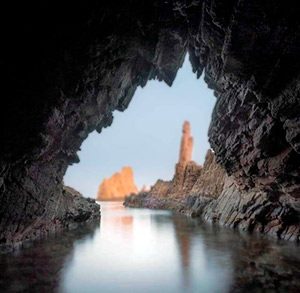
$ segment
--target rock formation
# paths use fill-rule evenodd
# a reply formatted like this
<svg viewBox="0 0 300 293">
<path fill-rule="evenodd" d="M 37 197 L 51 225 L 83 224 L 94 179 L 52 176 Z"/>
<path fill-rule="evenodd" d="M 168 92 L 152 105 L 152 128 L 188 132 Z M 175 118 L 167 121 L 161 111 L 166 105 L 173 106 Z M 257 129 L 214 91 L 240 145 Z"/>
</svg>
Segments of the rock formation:
<svg viewBox="0 0 300 293">
<path fill-rule="evenodd" d="M 215 198 L 220 194 L 223 188 L 225 173 L 224 169 L 219 166 L 216 162 L 215 157 L 212 151 L 208 149 L 203 167 L 192 161 L 193 143 L 193 138 L 191 135 L 191 127 L 189 121 L 184 121 L 179 156 L 179 160 L 175 167 L 175 173 L 173 179 L 169 181 L 158 180 L 155 185 L 151 188 L 150 193 L 158 197 L 164 197 L 166 196 L 176 198 L 180 198 L 185 197 L 191 194 L 199 194 Z"/>
<path fill-rule="evenodd" d="M 204 164 L 200 175 L 197 179 L 189 193 L 192 194 L 196 194 L 207 197 L 213 198 L 217 198 L 222 192 L 226 175 L 225 176 L 225 171 L 220 165 L 216 163 L 216 159 L 214 153 L 209 149 L 206 154 Z"/>
<path fill-rule="evenodd" d="M 201 206 L 201 212 L 204 219 L 230 227 L 252 232 L 258 232 L 268 234 L 283 239 L 295 241 L 300 241 L 300 227 L 298 219 L 297 212 L 286 203 L 288 202 L 274 200 L 270 201 L 268 192 L 255 191 L 247 192 L 239 190 L 233 178 L 226 177 L 225 184 L 223 189 L 218 198 L 209 202 L 205 207 Z M 197 202 L 192 209 L 197 212 Z"/>
<path fill-rule="evenodd" d="M 211 198 L 216 198 L 221 192 L 223 188 L 225 176 L 225 172 L 223 168 L 216 163 L 215 157 L 212 151 L 208 149 L 203 167 L 192 161 L 193 143 L 193 138 L 191 135 L 191 127 L 189 122 L 185 120 L 183 127 L 178 162 L 175 166 L 175 173 L 173 179 L 170 181 L 164 181 L 159 179 L 151 188 L 148 194 L 148 197 L 154 197 L 160 199 L 167 200 L 171 199 L 177 201 L 181 201 L 187 197 L 194 194 L 201 194 L 201 196 L 207 196 Z M 139 197 L 129 197 L 135 199 L 133 200 L 139 202 Z M 142 196 L 148 193 L 146 191 L 141 191 Z M 129 205 L 129 200 L 127 199 L 126 204 Z"/>
<path fill-rule="evenodd" d="M 297 5 L 278 0 L 270 1 L 210 1 L 206 0 L 146 1 L 135 0 L 116 4 L 111 1 L 91 1 L 87 2 L 57 3 L 53 1 L 28 2 L 8 4 L 1 20 L 3 28 L 1 54 L 2 95 L 6 103 L 1 107 L 0 182 L 0 245 L 5 246 L 32 238 L 43 229 L 37 224 L 41 222 L 55 230 L 59 210 L 55 208 L 64 200 L 62 180 L 68 166 L 79 161 L 77 153 L 89 133 L 95 130 L 99 132 L 112 123 L 114 110 L 125 111 L 138 85 L 144 87 L 149 79 L 157 79 L 171 85 L 188 51 L 193 70 L 198 77 L 203 73 L 206 82 L 216 95 L 216 102 L 209 131 L 209 139 L 217 160 L 246 194 L 254 188 L 268 194 L 267 202 L 283 200 L 292 207 L 299 207 L 300 181 L 300 98 L 299 76 L 300 68 L 299 55 L 300 39 L 299 10 Z M 76 208 L 71 201 L 67 209 Z"/>
<path fill-rule="evenodd" d="M 202 167 L 191 160 L 192 159 L 193 145 L 193 138 L 191 135 L 191 127 L 189 122 L 185 121 L 183 124 L 181 141 L 179 155 L 179 160 L 175 167 L 175 174 L 172 180 L 168 181 L 159 180 L 151 187 L 150 192 L 153 195 L 157 197 L 168 197 L 179 198 L 189 193 L 193 186 L 196 181 L 201 173 Z"/>
<path fill-rule="evenodd" d="M 164 181 L 159 179 L 151 188 L 149 192 L 142 192 L 134 196 L 130 196 L 125 199 L 125 205 L 133 207 L 140 206 L 152 208 L 164 208 L 185 211 L 185 212 L 200 215 L 199 207 L 196 205 L 193 210 L 191 208 L 199 197 L 205 198 L 205 204 L 218 197 L 222 192 L 226 175 L 225 171 L 220 165 L 216 163 L 215 157 L 212 151 L 208 149 L 203 167 L 192 161 L 186 162 L 184 168 L 180 161 L 176 164 L 175 171 L 175 175 L 171 181 Z"/>
<path fill-rule="evenodd" d="M 142 192 L 136 196 L 130 196 L 125 199 L 125 205 L 131 207 L 139 207 L 160 208 L 176 210 L 195 217 L 201 217 L 207 221 L 247 231 L 265 233 L 283 239 L 295 241 L 300 241 L 300 227 L 296 209 L 290 205 L 289 197 L 281 197 L 280 202 L 275 198 L 270 201 L 270 195 L 266 192 L 260 191 L 256 189 L 247 192 L 242 190 L 232 177 L 227 176 L 224 169 L 216 162 L 216 157 L 212 151 L 208 149 L 203 167 L 199 167 L 193 162 L 187 162 L 183 172 L 178 166 L 183 165 L 179 162 L 176 166 L 176 171 L 173 180 L 169 182 L 158 180 L 149 192 Z M 185 178 L 182 181 L 174 180 L 176 177 Z M 195 172 L 193 166 L 199 171 Z M 178 185 L 180 181 L 182 185 Z"/>
<path fill-rule="evenodd" d="M 120 172 L 115 173 L 109 178 L 103 180 L 99 187 L 97 196 L 97 200 L 105 201 L 124 200 L 125 196 L 139 192 L 134 182 L 134 178 L 133 171 L 131 167 L 123 167 Z"/>
<path fill-rule="evenodd" d="M 193 138 L 191 135 L 191 127 L 189 121 L 185 121 L 183 125 L 181 143 L 180 147 L 179 162 L 177 163 L 184 165 L 192 160 L 193 144 Z"/>
<path fill-rule="evenodd" d="M 193 138 L 191 135 L 191 127 L 189 122 L 185 121 L 183 124 L 181 141 L 179 155 L 179 160 L 175 167 L 175 174 L 171 182 L 170 181 L 170 186 L 168 191 L 168 195 L 173 195 L 173 197 L 177 197 L 187 193 L 187 192 L 192 186 L 194 182 L 199 175 L 201 171 L 201 166 L 192 161 L 193 145 Z"/>
</svg>

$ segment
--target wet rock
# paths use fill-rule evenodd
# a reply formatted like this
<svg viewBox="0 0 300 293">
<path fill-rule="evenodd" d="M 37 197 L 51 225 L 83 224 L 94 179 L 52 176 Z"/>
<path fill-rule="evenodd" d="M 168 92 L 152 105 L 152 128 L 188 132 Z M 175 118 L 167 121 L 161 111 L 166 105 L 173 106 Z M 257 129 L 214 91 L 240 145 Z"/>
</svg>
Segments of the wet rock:
<svg viewBox="0 0 300 293">
<path fill-rule="evenodd" d="M 53 197 L 49 199 L 42 214 L 37 218 L 35 218 L 34 210 L 31 211 L 32 223 L 25 222 L 25 217 L 21 218 L 23 224 L 15 225 L 11 225 L 7 227 L 6 238 L 3 237 L 0 246 L 0 252 L 8 252 L 20 247 L 33 240 L 38 239 L 47 235 L 61 231 L 65 229 L 74 229 L 80 226 L 85 225 L 88 223 L 97 223 L 100 219 L 100 205 L 96 203 L 94 199 L 84 198 L 79 192 L 72 188 L 67 186 L 63 186 L 61 194 L 57 193 Z"/>
<path fill-rule="evenodd" d="M 66 197 L 65 201 L 70 201 L 65 203 L 66 213 L 62 215 L 61 221 L 62 221 L 64 225 L 73 226 L 79 223 L 88 222 L 92 222 L 100 219 L 100 205 L 96 203 L 95 199 L 89 198 L 84 198 L 79 192 L 72 188 L 64 185 L 63 193 L 64 197 Z"/>
<path fill-rule="evenodd" d="M 260 192 L 256 191 L 246 192 L 240 191 L 232 178 L 226 178 L 224 188 L 219 197 L 208 204 L 203 210 L 202 215 L 206 220 L 210 221 L 234 228 L 252 232 L 252 231 L 271 235 L 275 237 L 290 240 L 298 241 L 300 236 L 300 226 L 298 220 L 296 211 L 290 206 L 284 203 L 284 199 L 279 199 L 271 202 L 268 200 L 269 196 L 266 192 Z"/>
</svg>

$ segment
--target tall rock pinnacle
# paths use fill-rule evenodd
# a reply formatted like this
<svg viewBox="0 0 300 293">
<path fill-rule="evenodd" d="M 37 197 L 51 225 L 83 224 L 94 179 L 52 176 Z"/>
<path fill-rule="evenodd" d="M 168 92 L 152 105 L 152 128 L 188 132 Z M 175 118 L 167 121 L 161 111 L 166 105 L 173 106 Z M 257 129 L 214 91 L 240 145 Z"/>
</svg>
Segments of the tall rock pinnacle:
<svg viewBox="0 0 300 293">
<path fill-rule="evenodd" d="M 180 151 L 179 162 L 177 163 L 184 165 L 188 162 L 192 160 L 193 142 L 193 138 L 191 135 L 191 127 L 189 121 L 185 121 L 183 125 L 181 142 Z"/>
</svg>

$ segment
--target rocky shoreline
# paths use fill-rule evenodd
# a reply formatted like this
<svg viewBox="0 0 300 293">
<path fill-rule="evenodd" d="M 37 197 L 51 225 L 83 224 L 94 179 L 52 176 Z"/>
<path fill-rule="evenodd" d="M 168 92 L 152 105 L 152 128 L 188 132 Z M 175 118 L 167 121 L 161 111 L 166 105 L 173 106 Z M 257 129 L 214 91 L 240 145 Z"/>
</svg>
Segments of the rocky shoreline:
<svg viewBox="0 0 300 293">
<path fill-rule="evenodd" d="M 167 209 L 179 212 L 194 217 L 200 217 L 206 221 L 241 230 L 266 234 L 282 239 L 299 242 L 300 238 L 300 225 L 297 210 L 291 204 L 291 199 L 286 195 L 279 196 L 273 192 L 262 191 L 258 189 L 244 190 L 237 184 L 235 178 L 227 175 L 223 169 L 216 161 L 214 153 L 210 150 L 207 151 L 206 158 L 202 167 L 191 160 L 192 144 L 186 144 L 185 141 L 191 140 L 190 129 L 190 125 L 184 123 L 183 130 L 179 161 L 175 167 L 175 175 L 171 181 L 158 180 L 151 188 L 149 192 L 142 192 L 137 195 L 131 195 L 126 198 L 124 204 L 127 207 L 142 207 L 154 209 Z"/>
<path fill-rule="evenodd" d="M 47 203 L 47 208 L 45 213 L 24 230 L 20 226 L 19 228 L 20 232 L 16 234 L 12 234 L 10 238 L 7 238 L 5 243 L 0 243 L 0 253 L 6 253 L 18 249 L 35 240 L 48 236 L 49 234 L 58 233 L 67 230 L 73 230 L 81 226 L 88 225 L 99 222 L 101 213 L 100 212 L 100 205 L 96 203 L 95 199 L 83 197 L 81 193 L 72 188 L 67 186 L 63 186 L 61 194 L 55 195 L 60 197 L 58 200 L 49 199 Z"/>
<path fill-rule="evenodd" d="M 134 208 L 166 209 L 181 213 L 188 216 L 202 219 L 208 222 L 228 227 L 245 231 L 267 234 L 276 238 L 299 242 L 300 238 L 300 228 L 297 215 L 294 209 L 285 203 L 280 201 L 269 202 L 266 193 L 260 192 L 252 192 L 251 198 L 248 193 L 243 193 L 238 190 L 231 178 L 227 178 L 224 189 L 217 199 L 200 195 L 187 195 L 183 198 L 161 198 L 152 194 L 151 191 L 129 196 L 124 200 L 124 206 Z"/>
</svg>

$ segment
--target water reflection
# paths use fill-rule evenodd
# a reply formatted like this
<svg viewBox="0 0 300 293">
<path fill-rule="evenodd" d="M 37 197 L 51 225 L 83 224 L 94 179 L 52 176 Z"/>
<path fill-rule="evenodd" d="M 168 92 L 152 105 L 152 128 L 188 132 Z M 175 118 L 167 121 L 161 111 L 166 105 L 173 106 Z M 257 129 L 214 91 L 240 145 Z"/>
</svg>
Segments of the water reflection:
<svg viewBox="0 0 300 293">
<path fill-rule="evenodd" d="M 71 262 L 74 252 L 79 245 L 86 241 L 93 241 L 95 229 L 100 226 L 93 224 L 70 231 L 65 232 L 63 235 L 51 236 L 46 240 L 33 242 L 35 243 L 21 251 L 6 255 L 0 255 L 0 292 L 54 292 L 58 291 L 61 283 L 61 277 L 62 271 L 66 264 Z"/>
<path fill-rule="evenodd" d="M 121 203 L 102 203 L 101 228 L 81 229 L 39 242 L 17 254 L 0 256 L 0 284 L 1 292 L 113 292 L 222 292 L 299 292 L 300 263 L 299 248 L 295 245 L 240 233 L 195 221 L 166 211 L 153 211 L 145 209 L 124 209 Z"/>
<path fill-rule="evenodd" d="M 208 245 L 205 240 L 205 236 L 209 230 L 213 238 L 213 235 L 217 235 L 213 230 L 207 229 L 210 226 L 204 226 L 202 230 L 198 222 L 192 219 L 180 217 L 175 215 L 173 219 L 178 250 L 178 255 L 180 256 L 180 260 L 182 287 L 182 292 L 228 292 L 232 282 L 232 276 L 230 252 L 225 250 L 221 253 L 216 253 L 213 249 L 214 242 Z"/>
</svg>

